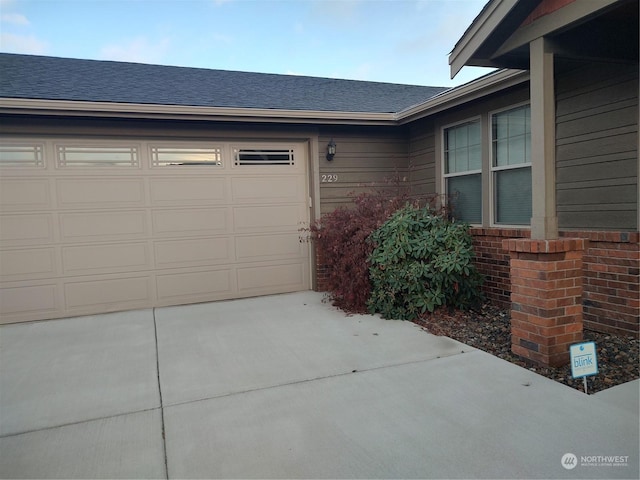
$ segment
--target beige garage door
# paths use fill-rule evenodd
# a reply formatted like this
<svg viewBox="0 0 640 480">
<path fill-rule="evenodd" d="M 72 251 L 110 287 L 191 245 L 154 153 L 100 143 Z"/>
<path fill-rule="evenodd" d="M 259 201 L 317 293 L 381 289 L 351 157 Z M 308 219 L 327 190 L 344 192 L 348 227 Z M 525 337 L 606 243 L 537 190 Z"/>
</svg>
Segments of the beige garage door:
<svg viewBox="0 0 640 480">
<path fill-rule="evenodd" d="M 221 142 L 109 141 L 94 139 L 48 139 L 4 138 L 0 146 L 0 314 L 3 323 L 190 303 L 305 290 L 310 288 L 309 244 L 300 243 L 298 230 L 309 218 L 306 148 L 303 144 Z"/>
</svg>

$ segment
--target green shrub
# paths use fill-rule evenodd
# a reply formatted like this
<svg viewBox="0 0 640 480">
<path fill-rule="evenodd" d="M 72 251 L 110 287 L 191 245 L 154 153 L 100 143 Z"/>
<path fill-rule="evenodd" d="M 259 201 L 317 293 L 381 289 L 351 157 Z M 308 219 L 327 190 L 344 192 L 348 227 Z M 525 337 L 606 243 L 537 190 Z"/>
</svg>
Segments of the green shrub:
<svg viewBox="0 0 640 480">
<path fill-rule="evenodd" d="M 334 305 L 350 313 L 366 313 L 370 291 L 369 268 L 368 259 L 374 247 L 367 240 L 370 234 L 382 225 L 390 215 L 410 201 L 409 191 L 401 179 L 389 180 L 385 187 L 356 195 L 352 195 L 353 203 L 350 207 L 340 207 L 333 211 L 325 214 L 308 228 L 300 230 L 308 234 L 315 245 L 318 254 L 327 270 L 326 287 Z"/>
<path fill-rule="evenodd" d="M 427 311 L 432 312 L 441 305 L 464 309 L 474 306 L 481 301 L 480 287 L 482 279 L 472 262 L 474 257 L 472 238 L 466 224 L 452 222 L 439 215 L 433 215 L 429 209 L 407 205 L 390 217 L 388 221 L 370 235 L 369 240 L 373 248 L 369 258 L 371 290 L 367 305 L 370 313 L 381 313 L 384 318 L 412 320 Z"/>
</svg>

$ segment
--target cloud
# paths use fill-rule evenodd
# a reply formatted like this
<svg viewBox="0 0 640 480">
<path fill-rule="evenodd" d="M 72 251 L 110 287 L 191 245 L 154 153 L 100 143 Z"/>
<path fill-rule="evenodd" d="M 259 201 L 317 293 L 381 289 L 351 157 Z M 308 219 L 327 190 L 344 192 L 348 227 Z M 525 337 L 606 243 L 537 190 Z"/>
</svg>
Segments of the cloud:
<svg viewBox="0 0 640 480">
<path fill-rule="evenodd" d="M 11 53 L 32 54 L 41 55 L 46 53 L 48 49 L 47 43 L 32 35 L 19 35 L 3 32 L 0 36 L 0 51 Z"/>
<path fill-rule="evenodd" d="M 169 38 L 164 38 L 157 42 L 152 43 L 146 37 L 137 37 L 125 43 L 107 45 L 101 49 L 99 55 L 101 59 L 140 63 L 160 63 L 163 59 L 169 48 L 170 42 Z"/>
<path fill-rule="evenodd" d="M 28 26 L 30 23 L 27 18 L 23 15 L 18 13 L 8 13 L 0 15 L 0 21 L 3 23 L 7 23 L 11 24 L 24 26 Z"/>
</svg>

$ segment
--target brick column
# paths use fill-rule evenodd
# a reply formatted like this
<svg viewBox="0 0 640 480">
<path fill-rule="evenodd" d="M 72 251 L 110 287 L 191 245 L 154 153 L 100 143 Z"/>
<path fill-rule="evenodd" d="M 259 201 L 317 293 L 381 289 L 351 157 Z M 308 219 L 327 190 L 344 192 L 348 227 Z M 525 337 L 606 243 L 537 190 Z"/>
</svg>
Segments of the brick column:
<svg viewBox="0 0 640 480">
<path fill-rule="evenodd" d="M 551 240 L 519 239 L 504 240 L 502 245 L 510 254 L 511 298 L 511 332 L 512 352 L 528 360 L 541 365 L 556 367 L 569 363 L 569 345 L 582 341 L 583 322 L 582 299 L 582 280 L 583 272 L 582 259 L 586 241 L 582 239 L 563 238 Z"/>
</svg>

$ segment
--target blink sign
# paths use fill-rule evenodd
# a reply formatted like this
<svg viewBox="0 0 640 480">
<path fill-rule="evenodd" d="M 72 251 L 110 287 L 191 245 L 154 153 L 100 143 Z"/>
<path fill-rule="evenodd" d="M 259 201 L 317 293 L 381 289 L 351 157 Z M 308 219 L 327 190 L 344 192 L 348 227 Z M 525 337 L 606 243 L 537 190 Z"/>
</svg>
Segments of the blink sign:
<svg viewBox="0 0 640 480">
<path fill-rule="evenodd" d="M 572 371 L 572 375 L 575 379 L 598 374 L 598 369 L 596 351 L 596 347 L 594 342 L 587 342 L 570 346 L 570 354 Z"/>
</svg>

